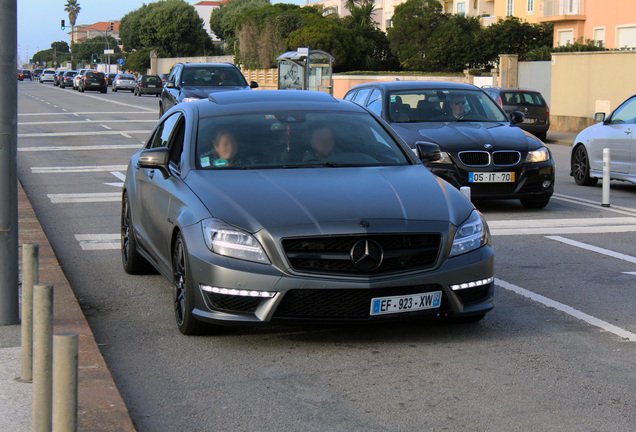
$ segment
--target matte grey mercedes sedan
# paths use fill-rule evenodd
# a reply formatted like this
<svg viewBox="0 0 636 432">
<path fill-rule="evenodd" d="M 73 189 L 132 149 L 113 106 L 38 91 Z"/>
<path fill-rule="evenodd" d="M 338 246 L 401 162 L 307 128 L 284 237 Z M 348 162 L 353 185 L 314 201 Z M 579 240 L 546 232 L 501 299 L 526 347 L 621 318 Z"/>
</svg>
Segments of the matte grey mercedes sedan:
<svg viewBox="0 0 636 432">
<path fill-rule="evenodd" d="M 381 120 L 359 106 L 322 93 L 283 91 L 222 92 L 200 101 L 177 105 L 162 116 L 143 149 L 131 158 L 123 190 L 121 224 L 121 251 L 123 268 L 132 275 L 156 269 L 173 284 L 174 308 L 178 329 L 186 335 L 218 330 L 225 325 L 324 320 L 365 322 L 433 316 L 476 322 L 494 307 L 493 251 L 486 222 L 474 206 L 453 187 L 428 171 L 421 161 L 439 159 L 439 147 L 424 142 L 415 146 L 420 158 Z"/>
</svg>

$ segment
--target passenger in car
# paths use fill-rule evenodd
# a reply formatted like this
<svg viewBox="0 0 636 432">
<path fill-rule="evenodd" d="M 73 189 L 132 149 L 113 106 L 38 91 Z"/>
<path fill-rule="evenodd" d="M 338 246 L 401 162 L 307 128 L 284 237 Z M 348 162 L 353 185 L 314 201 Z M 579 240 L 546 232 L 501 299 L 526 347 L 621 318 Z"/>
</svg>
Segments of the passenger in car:
<svg viewBox="0 0 636 432">
<path fill-rule="evenodd" d="M 320 126 L 312 130 L 310 137 L 310 142 L 311 148 L 306 155 L 305 160 L 324 160 L 333 154 L 336 148 L 335 143 L 335 135 L 331 128 L 324 126 Z"/>
<path fill-rule="evenodd" d="M 203 168 L 209 167 L 211 164 L 215 167 L 223 167 L 236 165 L 237 163 L 235 158 L 239 147 L 238 142 L 232 130 L 226 127 L 220 127 L 216 132 L 215 136 L 212 142 L 213 148 L 207 151 L 202 152 L 200 156 L 200 163 Z"/>
</svg>

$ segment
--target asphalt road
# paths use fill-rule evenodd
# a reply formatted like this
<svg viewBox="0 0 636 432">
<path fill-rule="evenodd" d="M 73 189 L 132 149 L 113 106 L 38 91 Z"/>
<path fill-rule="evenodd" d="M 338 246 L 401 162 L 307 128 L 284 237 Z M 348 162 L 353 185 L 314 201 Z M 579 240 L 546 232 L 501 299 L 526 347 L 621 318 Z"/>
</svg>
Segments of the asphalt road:
<svg viewBox="0 0 636 432">
<path fill-rule="evenodd" d="M 600 207 L 601 187 L 578 187 L 568 175 L 570 147 L 551 145 L 558 169 L 556 194 L 545 210 L 525 210 L 517 201 L 478 203 L 489 221 L 496 250 L 497 306 L 482 322 L 465 326 L 432 321 L 360 326 L 236 328 L 220 336 L 186 337 L 179 333 L 173 319 L 171 286 L 160 276 L 128 276 L 121 268 L 119 249 L 120 188 L 128 158 L 141 146 L 157 118 L 159 100 L 152 96 L 135 97 L 130 93 L 83 93 L 28 81 L 19 83 L 19 136 L 18 175 L 84 311 L 139 431 L 439 431 L 552 430 L 575 431 L 634 431 L 636 407 L 636 185 L 612 183 L 612 207 Z"/>
</svg>

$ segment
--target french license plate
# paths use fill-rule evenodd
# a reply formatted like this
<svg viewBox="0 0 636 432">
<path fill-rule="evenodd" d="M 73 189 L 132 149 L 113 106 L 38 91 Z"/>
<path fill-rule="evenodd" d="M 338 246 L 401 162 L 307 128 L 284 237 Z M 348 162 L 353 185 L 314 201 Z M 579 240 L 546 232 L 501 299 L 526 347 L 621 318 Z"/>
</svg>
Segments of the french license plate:
<svg viewBox="0 0 636 432">
<path fill-rule="evenodd" d="M 370 316 L 387 314 L 402 313 L 429 309 L 440 308 L 442 292 L 440 290 L 435 292 L 408 295 L 373 298 L 371 301 Z"/>
<path fill-rule="evenodd" d="M 101 84 L 99 83 L 91 83 L 91 85 L 97 86 Z"/>
<path fill-rule="evenodd" d="M 490 172 L 469 172 L 469 182 L 474 183 L 498 183 L 515 182 L 515 172 L 498 172 L 494 173 Z"/>
<path fill-rule="evenodd" d="M 156 85 L 148 85 L 149 88 L 156 88 Z"/>
<path fill-rule="evenodd" d="M 528 124 L 534 124 L 536 121 L 536 119 L 532 118 L 524 118 L 523 123 Z"/>
</svg>

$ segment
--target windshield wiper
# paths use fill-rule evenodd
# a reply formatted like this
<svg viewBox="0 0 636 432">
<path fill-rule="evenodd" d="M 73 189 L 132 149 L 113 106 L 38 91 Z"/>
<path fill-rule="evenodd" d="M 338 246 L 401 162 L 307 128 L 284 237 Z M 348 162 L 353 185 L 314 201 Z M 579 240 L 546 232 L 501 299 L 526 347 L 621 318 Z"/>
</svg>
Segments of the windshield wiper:
<svg viewBox="0 0 636 432">
<path fill-rule="evenodd" d="M 309 162 L 297 164 L 289 165 L 283 165 L 283 168 L 302 168 L 323 167 L 345 167 L 358 166 L 360 165 L 348 164 L 342 164 L 331 162 L 323 162 L 315 161 L 313 162 Z"/>
</svg>

